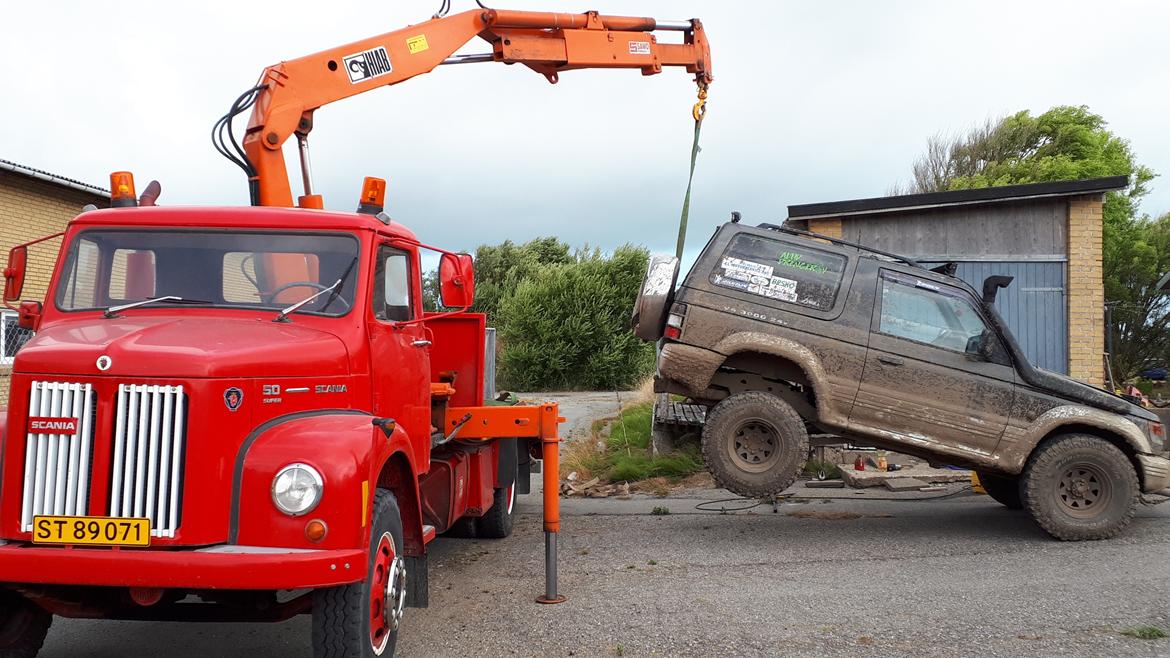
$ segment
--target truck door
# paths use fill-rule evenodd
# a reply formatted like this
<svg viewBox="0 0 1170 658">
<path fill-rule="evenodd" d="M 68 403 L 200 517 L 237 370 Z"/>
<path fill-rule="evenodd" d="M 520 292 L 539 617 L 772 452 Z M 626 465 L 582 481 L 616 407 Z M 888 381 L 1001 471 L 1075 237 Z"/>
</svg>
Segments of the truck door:
<svg viewBox="0 0 1170 658">
<path fill-rule="evenodd" d="M 964 289 L 883 269 L 878 280 L 877 300 L 872 317 L 870 341 L 860 389 L 851 414 L 850 423 L 906 443 L 919 445 L 944 444 L 961 452 L 992 453 L 1006 427 L 1014 396 L 1015 371 L 1009 364 L 989 361 L 977 355 L 979 339 L 988 326 L 972 296 Z"/>
<path fill-rule="evenodd" d="M 426 329 L 422 323 L 402 324 L 421 317 L 421 283 L 417 253 L 382 243 L 377 249 L 373 271 L 370 340 L 373 411 L 376 415 L 394 418 L 407 432 L 416 448 L 415 458 L 427 459 L 427 454 L 418 446 L 429 446 L 430 427 L 429 344 Z"/>
</svg>

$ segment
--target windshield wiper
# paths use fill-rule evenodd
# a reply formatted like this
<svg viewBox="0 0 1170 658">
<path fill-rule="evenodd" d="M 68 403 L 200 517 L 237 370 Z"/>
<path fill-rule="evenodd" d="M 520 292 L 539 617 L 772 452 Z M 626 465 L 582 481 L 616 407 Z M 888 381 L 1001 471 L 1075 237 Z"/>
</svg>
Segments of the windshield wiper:
<svg viewBox="0 0 1170 658">
<path fill-rule="evenodd" d="M 289 322 L 288 315 L 296 311 L 305 305 L 323 295 L 332 292 L 341 285 L 343 279 L 338 279 L 334 284 L 314 294 L 291 305 L 282 310 L 272 322 Z"/>
<path fill-rule="evenodd" d="M 333 292 L 323 305 L 321 311 L 326 309 L 335 301 L 342 291 L 341 287 L 335 285 Z M 338 282 L 340 285 L 346 281 L 358 262 L 358 258 L 354 257 L 351 261 L 347 268 Z"/>
<path fill-rule="evenodd" d="M 169 295 L 129 303 L 110 307 L 104 311 L 103 317 L 107 319 L 121 317 L 117 314 L 121 311 L 156 303 L 163 302 L 167 302 L 185 304 L 210 304 L 211 302 L 204 300 L 185 298 L 177 296 Z"/>
</svg>

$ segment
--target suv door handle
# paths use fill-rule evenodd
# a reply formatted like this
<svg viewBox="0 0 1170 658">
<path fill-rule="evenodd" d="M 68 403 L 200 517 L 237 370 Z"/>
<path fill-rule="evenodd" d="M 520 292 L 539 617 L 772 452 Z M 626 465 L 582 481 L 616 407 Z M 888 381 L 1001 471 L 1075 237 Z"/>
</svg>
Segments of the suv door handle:
<svg viewBox="0 0 1170 658">
<path fill-rule="evenodd" d="M 431 345 L 433 341 L 422 339 L 416 340 L 411 343 L 412 346 L 421 347 L 426 347 Z"/>
<path fill-rule="evenodd" d="M 889 356 L 881 355 L 877 357 L 878 361 L 884 364 L 895 366 L 900 366 L 904 364 L 904 360 L 900 358 Z"/>
</svg>

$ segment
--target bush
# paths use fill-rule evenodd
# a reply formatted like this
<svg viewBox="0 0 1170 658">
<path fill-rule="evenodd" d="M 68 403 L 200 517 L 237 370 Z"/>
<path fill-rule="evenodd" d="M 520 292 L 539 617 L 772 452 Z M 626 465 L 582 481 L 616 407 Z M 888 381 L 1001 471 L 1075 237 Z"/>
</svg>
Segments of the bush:
<svg viewBox="0 0 1170 658">
<path fill-rule="evenodd" d="M 498 377 L 503 387 L 519 390 L 551 390 L 563 389 L 604 390 L 629 388 L 652 372 L 654 361 L 654 346 L 636 338 L 629 329 L 629 319 L 646 265 L 648 253 L 645 249 L 627 245 L 616 249 L 608 259 L 597 250 L 578 252 L 574 262 L 541 266 L 500 299 L 495 319 L 502 347 Z"/>
</svg>

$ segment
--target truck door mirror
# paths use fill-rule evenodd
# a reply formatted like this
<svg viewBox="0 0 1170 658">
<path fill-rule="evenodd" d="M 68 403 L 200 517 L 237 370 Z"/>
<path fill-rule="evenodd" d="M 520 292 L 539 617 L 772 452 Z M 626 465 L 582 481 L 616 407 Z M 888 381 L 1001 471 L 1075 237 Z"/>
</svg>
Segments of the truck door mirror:
<svg viewBox="0 0 1170 658">
<path fill-rule="evenodd" d="M 5 302 L 19 301 L 22 293 L 27 263 L 27 245 L 14 246 L 10 251 L 7 265 L 4 271 L 5 282 L 3 298 Z"/>
<path fill-rule="evenodd" d="M 21 328 L 36 331 L 39 327 L 42 311 L 42 306 L 40 302 L 36 301 L 24 301 L 19 305 L 18 326 Z"/>
<path fill-rule="evenodd" d="M 439 270 L 440 280 L 440 295 L 443 306 L 450 308 L 463 308 L 471 306 L 474 300 L 474 276 L 472 258 L 469 254 L 458 254 L 444 253 L 441 258 Z"/>
</svg>

